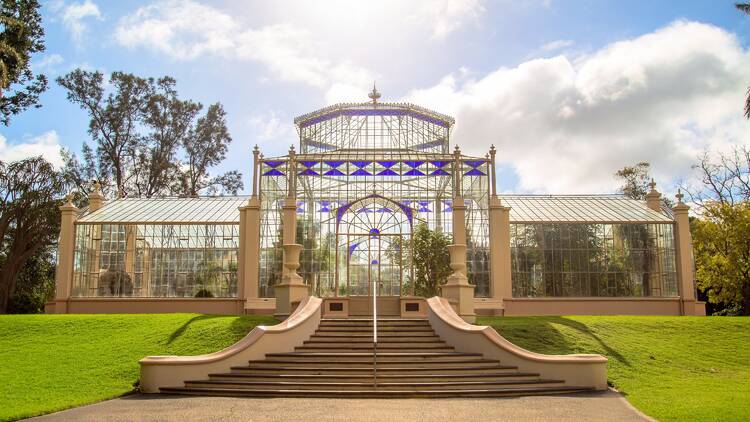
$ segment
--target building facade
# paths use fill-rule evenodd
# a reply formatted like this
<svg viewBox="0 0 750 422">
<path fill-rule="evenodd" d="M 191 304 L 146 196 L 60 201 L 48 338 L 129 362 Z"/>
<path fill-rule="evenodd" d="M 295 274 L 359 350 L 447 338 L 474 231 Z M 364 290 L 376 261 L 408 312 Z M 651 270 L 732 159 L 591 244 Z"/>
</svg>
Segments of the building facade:
<svg viewBox="0 0 750 422">
<path fill-rule="evenodd" d="M 646 201 L 637 201 L 618 195 L 497 195 L 494 146 L 482 158 L 463 154 L 457 146 L 451 149 L 452 118 L 412 104 L 382 103 L 374 89 L 369 102 L 335 105 L 295 118 L 300 143 L 284 156 L 266 157 L 254 149 L 252 194 L 248 196 L 184 198 L 120 198 L 105 202 L 96 184 L 91 190 L 88 209 L 79 210 L 69 202 L 63 206 L 55 301 L 48 304 L 47 312 L 154 312 L 273 313 L 287 316 L 302 297 L 312 294 L 326 299 L 330 315 L 371 315 L 374 298 L 381 313 L 397 315 L 419 314 L 421 300 L 415 279 L 412 232 L 421 226 L 450 236 L 451 275 L 441 290 L 467 320 L 476 314 L 513 315 L 572 314 L 645 314 L 684 315 L 705 314 L 704 304 L 696 302 L 687 206 L 679 199 L 673 210 L 664 205 L 654 183 Z"/>
</svg>

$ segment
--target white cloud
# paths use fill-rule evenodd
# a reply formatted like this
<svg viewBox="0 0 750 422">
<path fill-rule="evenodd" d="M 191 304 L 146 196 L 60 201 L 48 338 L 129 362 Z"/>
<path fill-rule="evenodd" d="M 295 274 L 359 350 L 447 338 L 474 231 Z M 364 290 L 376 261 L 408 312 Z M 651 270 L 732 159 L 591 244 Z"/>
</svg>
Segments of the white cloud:
<svg viewBox="0 0 750 422">
<path fill-rule="evenodd" d="M 266 141 L 275 140 L 293 133 L 294 129 L 289 119 L 279 117 L 278 113 L 271 111 L 263 115 L 252 116 L 249 121 L 251 126 L 256 133 L 259 140 Z"/>
<path fill-rule="evenodd" d="M 612 175 L 617 168 L 648 160 L 657 179 L 668 184 L 689 176 L 696 155 L 705 148 L 722 149 L 732 144 L 747 142 L 750 126 L 742 117 L 743 98 L 747 83 L 746 69 L 750 66 L 750 54 L 742 48 L 735 36 L 717 27 L 699 23 L 679 21 L 652 33 L 612 44 L 573 62 L 565 56 L 527 61 L 514 68 L 500 68 L 477 79 L 465 79 L 449 74 L 433 87 L 410 92 L 407 99 L 455 115 L 457 123 L 452 139 L 470 153 L 483 155 L 492 142 L 499 148 L 498 158 L 503 164 L 512 166 L 518 175 L 521 190 L 540 192 L 607 192 L 616 188 Z"/>
<path fill-rule="evenodd" d="M 13 143 L 9 144 L 6 138 L 0 134 L 0 161 L 7 162 L 17 161 L 23 159 L 38 156 L 42 156 L 57 168 L 62 168 L 63 162 L 60 152 L 61 147 L 58 134 L 55 130 L 50 130 L 38 136 L 27 139 L 21 142 Z"/>
<path fill-rule="evenodd" d="M 82 42 L 87 30 L 87 19 L 92 18 L 102 20 L 102 15 L 97 5 L 92 0 L 85 0 L 81 2 L 67 4 L 62 1 L 52 3 L 52 9 L 57 12 L 65 27 L 70 32 L 74 42 L 79 46 Z"/>
<path fill-rule="evenodd" d="M 477 20 L 485 10 L 481 0 L 432 0 L 417 2 L 417 10 L 410 15 L 417 20 L 431 24 L 432 28 L 432 39 L 444 39 L 448 35 L 458 29 L 470 20 Z"/>
<path fill-rule="evenodd" d="M 562 39 L 560 40 L 556 40 L 542 45 L 541 49 L 544 51 L 554 51 L 562 49 L 568 47 L 572 46 L 576 43 L 571 40 L 566 40 Z"/>
<path fill-rule="evenodd" d="M 287 24 L 268 25 L 253 29 L 240 24 L 231 16 L 214 8 L 187 0 L 170 0 L 159 2 L 140 8 L 132 14 L 121 19 L 114 33 L 116 41 L 129 48 L 146 48 L 166 55 L 177 60 L 191 60 L 206 55 L 213 55 L 262 63 L 277 80 L 299 82 L 325 90 L 336 82 L 355 84 L 367 83 L 373 79 L 369 71 L 346 61 L 334 61 L 315 53 L 320 50 L 312 40 L 312 34 L 306 30 Z"/>
<path fill-rule="evenodd" d="M 45 72 L 56 73 L 57 66 L 64 62 L 63 57 L 59 54 L 46 54 L 39 60 L 33 61 L 31 65 L 32 69 L 36 72 Z"/>
</svg>

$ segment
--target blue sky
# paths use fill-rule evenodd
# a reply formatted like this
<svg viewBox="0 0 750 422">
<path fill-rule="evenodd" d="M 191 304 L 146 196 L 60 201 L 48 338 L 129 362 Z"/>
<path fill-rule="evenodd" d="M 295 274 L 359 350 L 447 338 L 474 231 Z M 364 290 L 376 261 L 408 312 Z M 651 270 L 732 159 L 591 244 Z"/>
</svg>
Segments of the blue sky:
<svg viewBox="0 0 750 422">
<path fill-rule="evenodd" d="M 742 97 L 750 79 L 750 56 L 747 51 L 750 17 L 736 11 L 731 1 L 483 1 L 479 0 L 397 1 L 290 1 L 247 2 L 55 0 L 43 4 L 47 51 L 34 58 L 34 66 L 52 79 L 78 67 L 109 72 L 120 70 L 144 76 L 171 75 L 177 79 L 180 95 L 207 104 L 219 101 L 225 105 L 233 141 L 228 158 L 217 171 L 237 169 L 248 175 L 252 145 L 259 144 L 266 155 L 282 154 L 296 140 L 292 118 L 337 101 L 364 101 L 374 79 L 385 100 L 407 100 L 457 117 L 452 141 L 469 152 L 484 155 L 491 142 L 499 146 L 499 186 L 503 191 L 565 193 L 612 191 L 615 186 L 611 174 L 620 167 L 647 159 L 664 192 L 691 178 L 690 165 L 701 150 L 723 150 L 748 141 L 748 122 L 742 119 Z M 39 110 L 29 110 L 0 129 L 0 159 L 7 160 L 40 153 L 56 161 L 59 145 L 76 150 L 88 139 L 86 113 L 67 101 L 64 92 L 53 80 Z"/>
</svg>

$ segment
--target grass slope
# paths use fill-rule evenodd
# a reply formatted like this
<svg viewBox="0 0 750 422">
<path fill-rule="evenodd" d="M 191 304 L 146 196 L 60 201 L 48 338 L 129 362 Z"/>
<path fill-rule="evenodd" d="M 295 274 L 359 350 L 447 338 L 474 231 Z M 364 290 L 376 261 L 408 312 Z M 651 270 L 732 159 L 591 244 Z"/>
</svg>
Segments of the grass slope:
<svg viewBox="0 0 750 422">
<path fill-rule="evenodd" d="M 256 325 L 271 325 L 275 323 L 272 317 L 260 316 L 244 317 L 185 314 L 163 314 L 159 315 L 16 315 L 0 316 L 0 420 L 9 420 L 41 414 L 90 403 L 118 396 L 131 391 L 139 373 L 138 360 L 147 355 L 197 355 L 222 349 L 241 338 Z"/>
<path fill-rule="evenodd" d="M 608 377 L 610 384 L 625 394 L 630 402 L 645 413 L 662 421 L 712 420 L 721 421 L 750 421 L 750 318 L 734 317 L 617 317 L 581 316 L 577 317 L 494 317 L 478 318 L 478 324 L 491 325 L 509 340 L 532 351 L 551 354 L 586 353 L 599 353 L 608 356 Z"/>
</svg>

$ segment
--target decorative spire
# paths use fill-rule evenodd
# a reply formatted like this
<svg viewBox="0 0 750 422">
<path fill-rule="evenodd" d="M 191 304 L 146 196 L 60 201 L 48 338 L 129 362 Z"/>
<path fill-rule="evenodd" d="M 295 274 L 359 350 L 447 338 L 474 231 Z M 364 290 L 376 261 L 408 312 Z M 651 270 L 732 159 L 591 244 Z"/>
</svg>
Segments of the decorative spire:
<svg viewBox="0 0 750 422">
<path fill-rule="evenodd" d="M 650 192 L 655 192 L 656 190 L 656 185 L 657 185 L 653 177 L 648 185 L 650 189 Z"/>
<path fill-rule="evenodd" d="M 253 149 L 253 153 L 254 155 L 258 155 L 260 152 L 259 146 L 256 144 Z"/>
<path fill-rule="evenodd" d="M 92 192 L 97 194 L 101 194 L 101 186 L 100 182 L 96 179 L 93 179 L 92 182 Z"/>
<path fill-rule="evenodd" d="M 65 195 L 66 204 L 64 205 L 69 206 L 73 206 L 72 201 L 74 197 L 74 196 L 72 192 L 67 192 L 69 193 Z"/>
<path fill-rule="evenodd" d="M 374 81 L 372 90 L 368 95 L 368 97 L 371 99 L 373 104 L 376 104 L 378 99 L 381 97 L 381 94 L 377 91 L 376 86 Z"/>
<path fill-rule="evenodd" d="M 459 146 L 457 145 L 455 145 L 454 150 L 454 155 L 459 156 L 461 155 L 461 151 Z"/>
<path fill-rule="evenodd" d="M 681 191 L 682 190 L 678 188 L 678 191 L 675 197 L 677 200 L 677 204 L 683 204 L 682 200 L 684 196 Z"/>
</svg>

